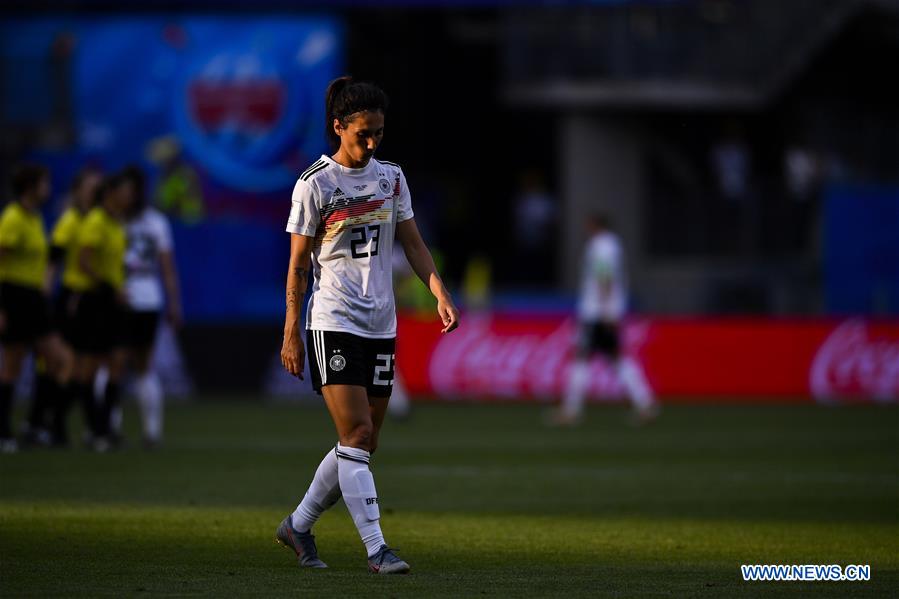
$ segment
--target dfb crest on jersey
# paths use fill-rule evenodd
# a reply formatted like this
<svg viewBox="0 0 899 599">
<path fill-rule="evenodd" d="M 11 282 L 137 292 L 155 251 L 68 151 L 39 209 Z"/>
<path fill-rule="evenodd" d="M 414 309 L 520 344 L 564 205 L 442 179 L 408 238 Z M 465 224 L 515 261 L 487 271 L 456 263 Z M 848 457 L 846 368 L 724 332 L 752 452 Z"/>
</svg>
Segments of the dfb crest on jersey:
<svg viewBox="0 0 899 599">
<path fill-rule="evenodd" d="M 382 193 L 386 194 L 390 193 L 391 189 L 390 182 L 386 179 L 383 178 L 379 180 L 379 187 Z"/>
<path fill-rule="evenodd" d="M 331 357 L 329 361 L 329 365 L 331 369 L 337 372 L 341 371 L 345 368 L 346 364 L 346 359 L 341 354 L 336 354 Z"/>
</svg>

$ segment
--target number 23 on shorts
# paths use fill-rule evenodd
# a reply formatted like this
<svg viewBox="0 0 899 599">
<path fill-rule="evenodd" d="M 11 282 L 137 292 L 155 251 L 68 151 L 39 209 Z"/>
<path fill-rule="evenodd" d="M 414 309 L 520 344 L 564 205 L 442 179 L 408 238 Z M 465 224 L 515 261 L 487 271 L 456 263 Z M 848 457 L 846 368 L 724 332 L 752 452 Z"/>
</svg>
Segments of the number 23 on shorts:
<svg viewBox="0 0 899 599">
<path fill-rule="evenodd" d="M 373 385 L 390 386 L 393 382 L 394 374 L 393 374 L 395 358 L 395 354 L 377 354 L 373 381 Z"/>
</svg>

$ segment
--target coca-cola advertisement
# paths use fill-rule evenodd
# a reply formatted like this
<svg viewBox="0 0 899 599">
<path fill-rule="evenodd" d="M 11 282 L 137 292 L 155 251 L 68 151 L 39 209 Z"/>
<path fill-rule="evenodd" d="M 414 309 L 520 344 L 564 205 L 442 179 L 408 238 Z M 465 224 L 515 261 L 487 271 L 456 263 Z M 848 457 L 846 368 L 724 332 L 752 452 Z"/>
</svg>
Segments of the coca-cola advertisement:
<svg viewBox="0 0 899 599">
<path fill-rule="evenodd" d="M 865 398 L 886 401 L 899 399 L 899 336 L 895 327 L 869 325 L 864 320 L 849 320 L 834 328 L 815 355 L 810 371 L 809 382 L 811 394 L 816 398 L 823 401 L 844 397 Z"/>
<path fill-rule="evenodd" d="M 785 320 L 744 318 L 694 319 L 634 318 L 621 325 L 622 353 L 640 363 L 655 394 L 664 402 L 727 401 L 781 402 L 836 401 L 899 401 L 899 321 L 842 320 Z M 444 336 L 434 321 L 405 316 L 399 318 L 398 366 L 411 393 L 439 400 L 473 399 L 551 401 L 560 397 L 564 391 L 575 356 L 574 347 L 577 325 L 573 318 L 557 315 L 484 314 L 467 316 L 459 330 Z M 622 387 L 612 362 L 599 356 L 590 363 L 589 395 L 593 401 L 617 400 L 622 396 Z"/>
</svg>

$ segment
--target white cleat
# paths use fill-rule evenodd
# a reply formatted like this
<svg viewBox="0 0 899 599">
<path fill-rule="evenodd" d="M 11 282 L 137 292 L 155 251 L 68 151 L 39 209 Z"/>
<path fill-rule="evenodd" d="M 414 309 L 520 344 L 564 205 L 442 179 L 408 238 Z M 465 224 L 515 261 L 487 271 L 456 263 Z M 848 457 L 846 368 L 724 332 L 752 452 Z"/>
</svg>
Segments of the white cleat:
<svg viewBox="0 0 899 599">
<path fill-rule="evenodd" d="M 382 545 L 378 552 L 374 555 L 368 558 L 369 571 L 374 574 L 407 574 L 410 570 L 410 565 L 398 557 L 393 550 L 386 545 Z"/>
</svg>

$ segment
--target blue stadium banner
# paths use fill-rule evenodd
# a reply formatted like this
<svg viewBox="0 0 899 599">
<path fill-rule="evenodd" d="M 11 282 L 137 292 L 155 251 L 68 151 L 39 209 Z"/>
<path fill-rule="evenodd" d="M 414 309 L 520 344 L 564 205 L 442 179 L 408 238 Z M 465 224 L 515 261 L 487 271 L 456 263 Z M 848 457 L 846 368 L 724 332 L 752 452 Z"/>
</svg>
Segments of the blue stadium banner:
<svg viewBox="0 0 899 599">
<path fill-rule="evenodd" d="M 899 315 L 899 188 L 873 185 L 846 184 L 832 185 L 825 197 L 823 253 L 825 297 L 827 312 L 834 314 L 846 314 Z"/>
<path fill-rule="evenodd" d="M 4 80 L 3 113 L 8 123 L 42 123 L 63 117 L 70 122 L 74 146 L 37 149 L 32 157 L 48 163 L 54 170 L 58 190 L 81 165 L 94 164 L 110 172 L 132 162 L 142 164 L 150 173 L 155 201 L 173 220 L 189 320 L 270 320 L 282 311 L 284 260 L 287 238 L 283 231 L 291 190 L 298 174 L 325 150 L 323 94 L 329 80 L 341 73 L 343 45 L 342 22 L 331 17 L 219 15 L 139 16 L 8 19 L 0 27 Z"/>
</svg>

